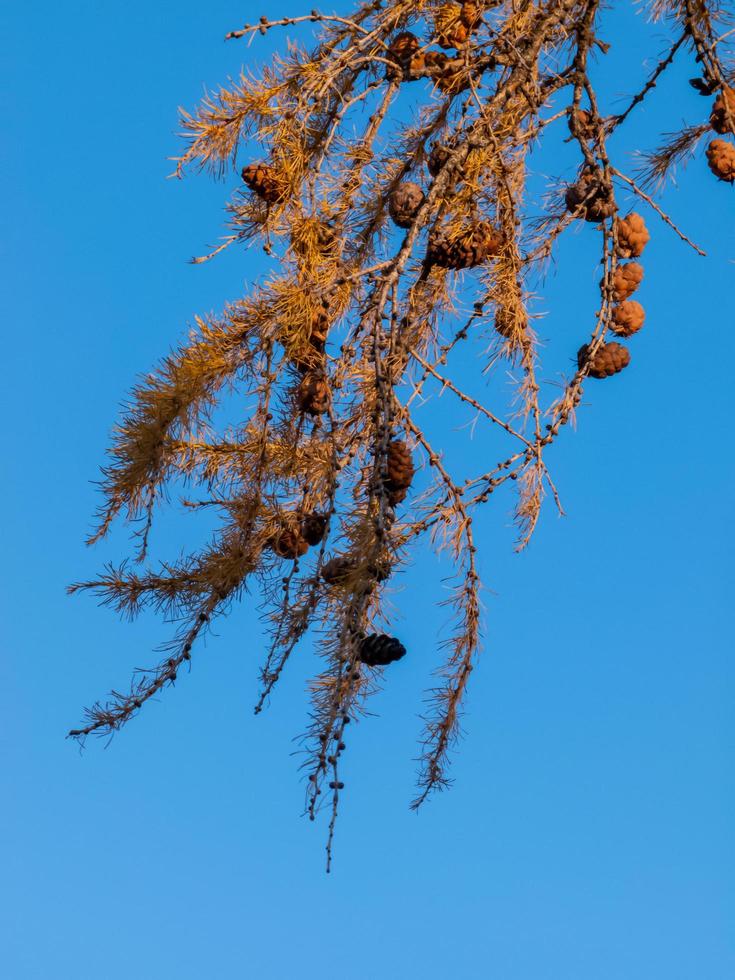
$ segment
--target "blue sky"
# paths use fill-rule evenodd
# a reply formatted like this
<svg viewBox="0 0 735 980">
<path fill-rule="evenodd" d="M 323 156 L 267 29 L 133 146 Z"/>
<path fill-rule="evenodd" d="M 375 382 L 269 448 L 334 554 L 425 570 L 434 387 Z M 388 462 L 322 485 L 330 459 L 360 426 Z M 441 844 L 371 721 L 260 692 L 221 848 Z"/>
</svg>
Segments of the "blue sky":
<svg viewBox="0 0 735 980">
<path fill-rule="evenodd" d="M 695 160 L 662 201 L 710 255 L 700 260 L 652 217 L 643 299 L 649 316 L 625 376 L 588 388 L 577 432 L 567 431 L 549 456 L 568 516 L 561 520 L 549 509 L 528 552 L 512 554 L 511 498 L 501 496 L 481 522 L 481 568 L 486 584 L 486 651 L 473 679 L 453 788 L 416 815 L 410 813 L 422 693 L 429 684 L 444 618 L 431 607 L 440 569 L 426 555 L 401 577 L 399 634 L 411 653 L 391 673 L 370 717 L 352 733 L 333 875 L 323 875 L 324 827 L 300 818 L 303 796 L 293 744 L 307 717 L 306 681 L 318 663 L 308 644 L 294 661 L 267 713 L 253 717 L 262 635 L 252 602 L 219 625 L 187 676 L 105 748 L 92 742 L 83 755 L 63 736 L 84 705 L 127 681 L 132 667 L 151 663 L 168 629 L 150 618 L 124 625 L 89 598 L 67 599 L 65 584 L 90 575 L 127 547 L 124 529 L 92 551 L 82 545 L 98 501 L 94 483 L 118 406 L 135 378 L 182 336 L 192 316 L 234 298 L 265 269 L 257 248 L 196 269 L 185 262 L 219 237 L 223 202 L 236 181 L 165 180 L 178 149 L 176 111 L 260 53 L 221 40 L 225 32 L 262 12 L 233 2 L 42 3 L 0 9 L 3 216 L 2 265 L 4 476 L 0 489 L 5 528 L 0 683 L 3 887 L 0 893 L 0 974 L 10 980 L 213 978 L 486 978 L 515 980 L 727 980 L 735 970 L 733 814 L 732 506 L 735 472 L 732 455 L 734 194 Z M 595 238 L 588 227 L 569 236 L 546 286 L 544 331 L 575 349 L 594 308 Z M 695 70 L 685 60 L 634 119 L 622 155 L 708 110 L 685 81 Z M 608 22 L 617 92 L 632 91 L 663 46 L 635 9 L 624 7 Z M 196 543 L 187 524 L 172 518 L 155 539 L 162 556 Z M 559 154 L 555 172 L 571 173 L 572 158 Z M 302 11 L 296 0 L 284 0 L 279 15 Z"/>
</svg>

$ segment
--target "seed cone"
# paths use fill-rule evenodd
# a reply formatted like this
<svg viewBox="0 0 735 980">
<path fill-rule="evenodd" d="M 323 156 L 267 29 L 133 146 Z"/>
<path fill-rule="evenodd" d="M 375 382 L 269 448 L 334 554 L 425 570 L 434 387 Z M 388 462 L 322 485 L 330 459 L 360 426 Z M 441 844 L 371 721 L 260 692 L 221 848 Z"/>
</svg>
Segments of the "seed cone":
<svg viewBox="0 0 735 980">
<path fill-rule="evenodd" d="M 735 145 L 723 140 L 715 139 L 709 145 L 706 151 L 706 155 L 709 167 L 713 174 L 721 180 L 732 183 L 735 179 Z"/>
<path fill-rule="evenodd" d="M 427 264 L 457 270 L 474 267 L 483 263 L 498 253 L 503 243 L 501 233 L 487 222 L 479 222 L 458 237 L 451 239 L 440 233 L 430 237 L 426 260 Z"/>
<path fill-rule="evenodd" d="M 389 214 L 397 226 L 401 228 L 410 228 L 417 212 L 425 200 L 424 193 L 419 185 L 409 182 L 404 182 L 397 187 L 391 196 L 389 203 Z"/>
<path fill-rule="evenodd" d="M 578 213 L 590 222 L 600 222 L 615 213 L 615 202 L 611 190 L 604 185 L 600 174 L 588 172 L 583 174 L 577 182 L 569 186 L 565 193 L 565 202 L 568 210 L 574 214 Z"/>
<path fill-rule="evenodd" d="M 585 109 L 578 109 L 576 115 L 576 129 L 580 136 L 585 140 L 590 140 L 595 138 L 597 134 L 597 127 L 593 116 L 591 112 Z M 567 118 L 568 127 L 570 132 L 575 135 L 574 115 L 571 111 Z"/>
<path fill-rule="evenodd" d="M 302 380 L 297 393 L 297 400 L 301 411 L 314 416 L 322 414 L 329 410 L 331 394 L 327 379 L 319 371 L 308 371 Z"/>
<path fill-rule="evenodd" d="M 328 521 L 327 515 L 313 513 L 309 513 L 302 516 L 300 524 L 300 534 L 309 546 L 315 546 L 322 542 L 324 537 Z"/>
<path fill-rule="evenodd" d="M 617 221 L 618 254 L 623 258 L 639 257 L 650 239 L 650 234 L 641 215 L 635 212 L 630 212 L 626 217 Z"/>
<path fill-rule="evenodd" d="M 440 47 L 447 49 L 460 47 L 466 43 L 469 37 L 470 29 L 462 20 L 462 7 L 456 3 L 447 3 L 438 8 L 434 15 L 434 20 L 436 32 L 436 40 Z"/>
<path fill-rule="evenodd" d="M 301 535 L 298 529 L 287 526 L 285 526 L 275 534 L 271 540 L 271 548 L 280 557 L 293 560 L 305 554 L 308 550 L 309 546 L 307 542 Z"/>
<path fill-rule="evenodd" d="M 610 342 L 602 345 L 591 359 L 588 358 L 589 346 L 585 344 L 579 349 L 577 357 L 578 365 L 580 369 L 587 363 L 589 376 L 598 379 L 602 379 L 620 372 L 630 363 L 630 354 L 627 348 L 616 342 Z"/>
<path fill-rule="evenodd" d="M 415 471 L 411 454 L 405 442 L 398 440 L 392 440 L 388 447 L 384 485 L 390 496 L 403 494 L 399 501 L 405 500 L 406 493 L 412 482 Z"/>
<path fill-rule="evenodd" d="M 621 302 L 628 299 L 638 288 L 644 277 L 644 271 L 642 266 L 634 261 L 629 263 L 617 266 L 613 279 L 613 291 L 614 297 L 617 302 Z"/>
<path fill-rule="evenodd" d="M 243 182 L 257 195 L 269 203 L 279 203 L 287 198 L 289 191 L 288 184 L 284 175 L 271 166 L 263 163 L 255 163 L 244 167 L 241 173 Z"/>
<path fill-rule="evenodd" d="M 613 308 L 610 327 L 618 336 L 628 337 L 639 331 L 643 326 L 645 319 L 645 310 L 639 302 L 631 300 L 626 300 Z"/>
<path fill-rule="evenodd" d="M 411 32 L 407 31 L 403 31 L 395 36 L 389 47 L 390 54 L 402 63 L 408 62 L 413 55 L 417 52 L 420 47 L 420 42 L 417 36 Z"/>
<path fill-rule="evenodd" d="M 437 177 L 444 168 L 452 153 L 452 149 L 440 143 L 435 143 L 432 147 L 427 162 L 427 167 L 432 177 Z M 452 175 L 458 180 L 464 179 L 464 174 L 461 168 L 456 166 L 453 168 L 456 172 Z"/>
<path fill-rule="evenodd" d="M 370 634 L 361 640 L 359 646 L 359 658 L 362 663 L 372 667 L 385 666 L 403 658 L 406 654 L 406 649 L 398 639 L 382 634 Z"/>
<path fill-rule="evenodd" d="M 733 125 L 735 122 L 735 90 L 729 87 L 725 87 L 718 95 L 714 102 L 710 117 L 710 124 L 713 130 L 721 135 L 730 132 L 735 132 Z M 728 121 L 728 115 L 729 113 L 730 121 Z"/>
</svg>

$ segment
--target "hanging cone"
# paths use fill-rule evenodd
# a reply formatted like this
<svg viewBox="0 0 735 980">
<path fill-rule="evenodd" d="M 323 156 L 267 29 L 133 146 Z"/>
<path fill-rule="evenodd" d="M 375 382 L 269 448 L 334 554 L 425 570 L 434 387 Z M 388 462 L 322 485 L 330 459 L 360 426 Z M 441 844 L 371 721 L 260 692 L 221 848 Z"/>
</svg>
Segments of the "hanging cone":
<svg viewBox="0 0 735 980">
<path fill-rule="evenodd" d="M 604 185 L 601 174 L 588 172 L 583 174 L 577 182 L 569 186 L 565 193 L 565 201 L 568 211 L 573 214 L 579 213 L 585 220 L 598 223 L 615 213 L 615 202 L 611 190 Z"/>
<path fill-rule="evenodd" d="M 709 167 L 714 175 L 723 181 L 732 183 L 735 179 L 735 146 L 727 141 L 716 139 L 707 146 L 706 155 Z"/>
<path fill-rule="evenodd" d="M 415 470 L 411 454 L 406 443 L 401 440 L 392 440 L 389 444 L 387 453 L 386 472 L 384 483 L 386 490 L 390 493 L 405 491 L 411 486 Z"/>
<path fill-rule="evenodd" d="M 327 515 L 313 513 L 303 514 L 300 523 L 300 534 L 309 546 L 315 546 L 321 543 L 324 538 L 328 521 Z"/>
<path fill-rule="evenodd" d="M 620 372 L 630 363 L 630 354 L 627 348 L 615 342 L 610 342 L 602 345 L 591 359 L 588 358 L 588 345 L 583 345 L 578 352 L 577 358 L 579 369 L 583 368 L 587 363 L 589 376 L 598 379 L 602 379 Z"/>
<path fill-rule="evenodd" d="M 308 544 L 297 529 L 287 526 L 285 526 L 275 534 L 271 540 L 270 544 L 273 551 L 280 557 L 293 560 L 304 555 L 308 550 Z"/>
<path fill-rule="evenodd" d="M 289 189 L 286 179 L 282 174 L 270 165 L 259 163 L 255 163 L 243 168 L 241 175 L 244 182 L 250 189 L 265 201 L 273 204 L 282 202 L 288 197 Z"/>
<path fill-rule="evenodd" d="M 415 217 L 425 198 L 421 186 L 410 182 L 403 182 L 392 193 L 389 203 L 389 214 L 396 225 L 401 228 L 409 228 L 412 224 Z"/>
<path fill-rule="evenodd" d="M 487 222 L 479 222 L 458 238 L 450 239 L 441 233 L 430 237 L 426 261 L 430 265 L 457 270 L 474 267 L 483 263 L 498 253 L 503 243 L 501 233 Z"/>
<path fill-rule="evenodd" d="M 406 649 L 398 639 L 382 634 L 370 634 L 361 640 L 359 646 L 359 658 L 362 663 L 371 667 L 386 666 L 403 658 L 406 654 Z"/>
<path fill-rule="evenodd" d="M 594 139 L 597 135 L 598 130 L 593 116 L 591 112 L 585 109 L 578 109 L 576 115 L 576 129 L 581 138 L 587 141 Z M 574 116 L 573 111 L 569 111 L 567 120 L 569 131 L 575 136 Z"/>
<path fill-rule="evenodd" d="M 650 234 L 641 215 L 635 212 L 631 212 L 624 218 L 617 221 L 618 254 L 623 258 L 639 257 L 650 239 Z"/>
<path fill-rule="evenodd" d="M 613 276 L 613 291 L 614 297 L 617 302 L 621 302 L 628 299 L 638 288 L 644 277 L 644 271 L 642 266 L 635 262 L 630 262 L 626 264 L 618 265 Z"/>
<path fill-rule="evenodd" d="M 710 125 L 715 132 L 722 134 L 735 132 L 735 90 L 729 87 L 725 87 L 718 95 L 714 102 L 710 117 Z"/>
<path fill-rule="evenodd" d="M 641 304 L 633 300 L 628 300 L 619 304 L 613 308 L 610 329 L 619 336 L 628 337 L 641 330 L 645 320 L 645 311 Z"/>
<path fill-rule="evenodd" d="M 318 371 L 309 371 L 305 375 L 298 389 L 297 396 L 298 405 L 302 412 L 316 416 L 327 412 L 330 406 L 331 394 L 327 379 Z"/>
</svg>

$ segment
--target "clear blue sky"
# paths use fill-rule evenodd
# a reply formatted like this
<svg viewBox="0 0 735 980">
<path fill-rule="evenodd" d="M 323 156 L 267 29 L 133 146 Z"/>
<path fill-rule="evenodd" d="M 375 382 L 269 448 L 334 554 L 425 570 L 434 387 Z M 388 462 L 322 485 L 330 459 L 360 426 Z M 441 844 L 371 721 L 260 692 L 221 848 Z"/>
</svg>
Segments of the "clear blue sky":
<svg viewBox="0 0 735 980">
<path fill-rule="evenodd" d="M 185 260 L 217 241 L 228 187 L 200 179 L 165 181 L 178 145 L 176 105 L 194 106 L 203 88 L 237 72 L 248 50 L 221 37 L 262 10 L 230 0 L 105 3 L 2 4 L 2 254 L 3 570 L 0 705 L 2 888 L 0 894 L 0 975 L 9 980 L 206 980 L 210 978 L 496 978 L 502 980 L 727 980 L 735 975 L 733 808 L 732 499 L 734 191 L 713 181 L 700 159 L 685 172 L 664 203 L 711 256 L 700 260 L 654 220 L 644 292 L 648 326 L 632 343 L 633 366 L 613 382 L 588 385 L 578 432 L 567 431 L 550 457 L 568 514 L 562 521 L 549 510 L 528 553 L 514 557 L 506 496 L 483 519 L 481 567 L 486 581 L 487 648 L 473 681 L 453 789 L 415 815 L 409 812 L 422 693 L 430 681 L 442 616 L 431 609 L 437 566 L 425 559 L 402 578 L 400 634 L 411 654 L 391 671 L 372 717 L 353 732 L 334 874 L 324 876 L 324 827 L 300 818 L 303 795 L 291 738 L 302 730 L 307 706 L 304 686 L 316 663 L 308 645 L 296 659 L 266 715 L 253 717 L 261 631 L 253 607 L 240 609 L 197 654 L 190 675 L 105 748 L 92 742 L 83 756 L 63 735 L 87 704 L 152 660 L 167 628 L 151 619 L 125 626 L 90 598 L 68 599 L 63 588 L 124 553 L 124 530 L 91 552 L 82 543 L 98 499 L 93 485 L 117 408 L 135 378 L 181 337 L 193 313 L 218 309 L 264 270 L 257 248 L 196 269 Z M 576 272 L 549 278 L 544 329 L 571 354 L 587 331 L 597 273 L 594 232 L 586 227 L 568 238 L 562 253 Z M 704 116 L 707 104 L 685 85 L 694 67 L 683 63 L 633 122 L 630 146 L 652 144 L 658 131 Z M 660 51 L 640 15 L 627 7 L 608 27 L 617 91 L 631 91 L 644 76 L 643 56 Z M 160 555 L 174 556 L 188 527 L 172 519 L 155 538 Z M 284 0 L 277 12 L 294 14 L 307 4 Z"/>
</svg>

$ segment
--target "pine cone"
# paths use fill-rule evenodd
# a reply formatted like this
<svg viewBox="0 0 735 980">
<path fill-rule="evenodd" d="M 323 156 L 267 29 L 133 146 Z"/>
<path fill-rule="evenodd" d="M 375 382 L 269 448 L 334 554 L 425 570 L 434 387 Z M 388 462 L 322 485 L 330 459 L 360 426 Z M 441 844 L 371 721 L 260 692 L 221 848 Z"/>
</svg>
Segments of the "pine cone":
<svg viewBox="0 0 735 980">
<path fill-rule="evenodd" d="M 309 513 L 302 515 L 300 522 L 300 534 L 309 546 L 315 546 L 321 543 L 324 537 L 328 521 L 327 515 L 315 513 Z"/>
<path fill-rule="evenodd" d="M 411 58 L 420 48 L 420 42 L 417 36 L 411 32 L 407 31 L 403 31 L 395 36 L 389 47 L 390 54 L 402 64 L 406 64 Z"/>
<path fill-rule="evenodd" d="M 610 329 L 619 336 L 628 337 L 641 330 L 645 320 L 645 310 L 638 301 L 628 300 L 619 304 L 613 308 Z"/>
<path fill-rule="evenodd" d="M 389 205 L 389 212 L 392 219 L 399 228 L 409 228 L 413 222 L 415 216 L 425 199 L 423 191 L 416 183 L 404 182 L 395 189 L 390 198 Z"/>
<path fill-rule="evenodd" d="M 462 7 L 456 3 L 447 3 L 438 8 L 434 15 L 434 20 L 436 32 L 436 40 L 440 47 L 447 49 L 460 47 L 466 43 L 470 33 L 468 27 L 461 21 Z"/>
<path fill-rule="evenodd" d="M 294 560 L 307 552 L 309 546 L 298 530 L 289 526 L 285 526 L 272 537 L 270 544 L 273 551 L 282 558 Z"/>
<path fill-rule="evenodd" d="M 579 212 L 588 222 L 600 222 L 615 213 L 615 202 L 611 190 L 605 186 L 599 173 L 585 172 L 576 183 L 569 186 L 565 193 L 565 202 L 569 212 L 575 214 Z"/>
<path fill-rule="evenodd" d="M 578 366 L 581 370 L 587 363 L 589 376 L 593 378 L 602 379 L 620 372 L 630 363 L 630 354 L 627 348 L 616 342 L 609 342 L 602 345 L 591 359 L 588 359 L 588 345 L 584 345 L 579 349 L 577 357 Z"/>
<path fill-rule="evenodd" d="M 314 416 L 325 413 L 330 409 L 331 393 L 327 380 L 321 372 L 315 371 L 310 371 L 305 374 L 298 389 L 297 396 L 298 405 L 301 411 Z"/>
<path fill-rule="evenodd" d="M 362 638 L 359 645 L 359 658 L 362 663 L 370 667 L 385 666 L 401 659 L 406 655 L 406 649 L 398 639 L 382 634 L 371 634 Z"/>
<path fill-rule="evenodd" d="M 624 218 L 617 221 L 618 254 L 623 258 L 639 257 L 650 239 L 650 234 L 641 215 L 635 212 L 631 212 Z"/>
<path fill-rule="evenodd" d="M 386 75 L 391 81 L 401 81 L 409 70 L 411 61 L 421 46 L 418 37 L 411 32 L 405 31 L 396 35 L 388 48 L 389 58 L 395 63 L 395 67 L 391 66 L 387 68 Z"/>
<path fill-rule="evenodd" d="M 436 63 L 430 63 L 428 55 L 432 53 L 427 51 L 427 67 L 436 86 L 443 94 L 456 95 L 468 88 L 470 84 L 470 76 L 463 58 L 447 59 L 442 63 L 438 59 L 447 57 L 437 53 Z"/>
<path fill-rule="evenodd" d="M 394 506 L 405 500 L 415 472 L 411 454 L 405 442 L 398 440 L 393 440 L 389 443 L 386 462 L 386 472 L 384 478 L 384 487 L 387 492 L 390 503 Z"/>
<path fill-rule="evenodd" d="M 714 102 L 710 117 L 710 124 L 713 130 L 721 135 L 730 132 L 735 132 L 734 126 L 735 120 L 735 91 L 731 88 L 725 87 L 718 95 Z M 728 121 L 728 114 L 729 113 L 730 121 Z"/>
<path fill-rule="evenodd" d="M 426 260 L 429 265 L 458 270 L 477 266 L 498 253 L 503 243 L 501 233 L 487 222 L 479 222 L 456 239 L 450 239 L 441 233 L 430 237 Z"/>
<path fill-rule="evenodd" d="M 613 294 L 616 302 L 621 302 L 628 299 L 638 288 L 644 277 L 644 271 L 642 266 L 634 261 L 629 263 L 618 265 L 613 276 Z"/>
<path fill-rule="evenodd" d="M 443 144 L 435 143 L 432 147 L 427 162 L 427 167 L 432 177 L 437 177 L 443 169 L 452 154 L 453 150 Z M 455 174 L 456 180 L 463 179 L 462 169 L 455 165 L 454 169 L 458 172 Z"/>
<path fill-rule="evenodd" d="M 597 127 L 593 116 L 590 111 L 583 109 L 578 109 L 576 115 L 576 129 L 581 138 L 587 141 L 594 139 L 597 135 Z M 574 116 L 571 110 L 568 115 L 567 120 L 569 130 L 571 134 L 576 136 L 574 126 Z"/>
<path fill-rule="evenodd" d="M 279 203 L 286 199 L 289 193 L 288 183 L 284 175 L 270 165 L 259 163 L 254 163 L 243 168 L 241 175 L 244 182 L 252 191 L 267 202 L 272 204 Z"/>
<path fill-rule="evenodd" d="M 709 167 L 713 174 L 721 180 L 732 183 L 735 179 L 735 146 L 723 140 L 715 139 L 707 147 L 706 154 Z"/>
</svg>

